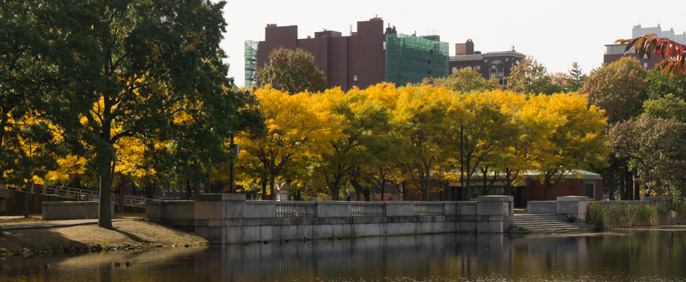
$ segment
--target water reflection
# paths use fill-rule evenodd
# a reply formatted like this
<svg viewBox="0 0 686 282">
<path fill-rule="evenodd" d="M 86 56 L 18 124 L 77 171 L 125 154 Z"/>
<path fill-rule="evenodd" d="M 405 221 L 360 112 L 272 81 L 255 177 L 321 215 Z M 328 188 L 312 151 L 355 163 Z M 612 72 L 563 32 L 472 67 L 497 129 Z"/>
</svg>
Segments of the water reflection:
<svg viewBox="0 0 686 282">
<path fill-rule="evenodd" d="M 10 258 L 2 262 L 1 278 L 6 276 L 11 281 L 198 281 L 468 281 L 472 280 L 487 281 L 513 280 L 518 281 L 550 280 L 561 281 L 617 281 L 634 280 L 671 281 L 686 280 L 686 232 L 651 231 L 589 237 L 512 237 L 500 235 L 451 234 L 428 236 L 383 237 L 352 240 L 334 240 L 271 242 L 267 244 L 216 246 L 205 249 L 183 249 L 157 250 L 139 253 L 117 252 L 105 255 L 98 254 L 67 258 L 63 257 Z M 133 262 L 131 268 L 123 265 L 125 261 Z M 43 263 L 51 263 L 51 268 L 43 269 Z M 113 261 L 123 262 L 120 267 L 114 266 Z"/>
</svg>

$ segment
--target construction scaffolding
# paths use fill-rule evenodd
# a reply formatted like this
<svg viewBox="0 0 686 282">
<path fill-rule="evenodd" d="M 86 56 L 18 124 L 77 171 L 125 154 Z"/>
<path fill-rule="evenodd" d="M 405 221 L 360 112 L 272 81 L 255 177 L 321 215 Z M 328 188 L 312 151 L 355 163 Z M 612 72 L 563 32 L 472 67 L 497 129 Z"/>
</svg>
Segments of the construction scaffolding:
<svg viewBox="0 0 686 282">
<path fill-rule="evenodd" d="M 257 87 L 257 56 L 258 42 L 249 40 L 245 41 L 244 61 L 245 60 L 245 81 L 244 88 Z"/>
<path fill-rule="evenodd" d="M 448 43 L 440 41 L 439 35 L 423 36 L 419 37 L 394 33 L 386 33 L 385 38 L 385 81 L 394 83 L 400 87 L 408 83 L 420 83 L 424 78 L 431 77 L 441 77 L 449 75 L 449 51 Z"/>
</svg>

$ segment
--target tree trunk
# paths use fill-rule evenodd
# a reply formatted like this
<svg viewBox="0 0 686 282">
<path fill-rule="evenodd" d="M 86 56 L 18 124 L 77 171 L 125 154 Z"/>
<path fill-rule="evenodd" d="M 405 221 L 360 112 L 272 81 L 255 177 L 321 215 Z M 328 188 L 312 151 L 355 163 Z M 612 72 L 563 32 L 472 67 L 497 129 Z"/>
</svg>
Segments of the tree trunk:
<svg viewBox="0 0 686 282">
<path fill-rule="evenodd" d="M 550 183 L 550 178 L 547 176 L 545 176 L 545 185 L 544 189 L 545 193 L 545 200 L 549 200 L 549 191 L 551 186 Z"/>
<path fill-rule="evenodd" d="M 191 198 L 191 188 L 190 181 L 188 178 L 186 181 L 186 194 L 187 200 L 190 200 Z"/>
<path fill-rule="evenodd" d="M 24 217 L 27 218 L 29 217 L 29 193 L 30 195 L 29 187 L 28 183 L 26 183 L 25 188 L 24 198 L 25 202 Z"/>
<path fill-rule="evenodd" d="M 111 199 L 111 190 L 113 178 L 112 169 L 112 165 L 108 165 L 100 177 L 99 190 L 100 190 L 99 209 L 99 215 L 98 226 L 103 228 L 112 229 Z"/>
<path fill-rule="evenodd" d="M 640 182 L 638 179 L 637 170 L 635 169 L 633 170 L 634 182 L 634 199 L 636 200 L 640 200 Z"/>
<path fill-rule="evenodd" d="M 268 199 L 273 200 L 277 199 L 276 198 L 275 195 L 275 177 L 271 177 L 269 181 L 269 190 L 270 194 L 268 198 Z"/>
<path fill-rule="evenodd" d="M 427 180 L 423 180 L 422 183 L 422 200 L 424 201 L 428 201 L 429 199 L 428 181 Z M 424 178 L 423 176 L 422 178 Z"/>
<path fill-rule="evenodd" d="M 267 198 L 266 187 L 267 189 L 268 182 L 266 178 L 264 178 L 261 180 L 262 190 L 262 200 L 266 200 Z"/>
<path fill-rule="evenodd" d="M 621 200 L 626 200 L 626 177 L 625 172 L 620 172 L 619 179 L 619 185 L 620 185 L 618 193 Z M 622 170 L 624 170 L 623 167 Z"/>
</svg>

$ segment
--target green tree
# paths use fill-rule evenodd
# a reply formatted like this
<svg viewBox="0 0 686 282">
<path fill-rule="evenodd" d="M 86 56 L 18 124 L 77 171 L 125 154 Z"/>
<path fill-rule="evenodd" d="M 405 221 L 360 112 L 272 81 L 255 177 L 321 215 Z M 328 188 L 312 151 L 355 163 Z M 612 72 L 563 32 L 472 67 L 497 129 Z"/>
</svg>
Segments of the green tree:
<svg viewBox="0 0 686 282">
<path fill-rule="evenodd" d="M 670 196 L 680 198 L 686 190 L 686 182 L 682 173 L 686 167 L 686 155 L 683 150 L 686 145 L 685 124 L 677 121 L 658 118 L 645 114 L 637 118 L 618 123 L 609 132 L 609 143 L 618 158 L 626 159 L 630 170 L 636 172 L 635 180 L 645 186 L 645 193 Z M 639 190 L 637 186 L 637 195 Z"/>
<path fill-rule="evenodd" d="M 41 175 L 47 173 L 44 169 L 56 165 L 55 160 L 50 151 L 55 148 L 54 139 L 49 137 L 54 130 L 50 130 L 47 122 L 43 119 L 37 119 L 37 114 L 32 103 L 40 99 L 43 92 L 47 91 L 52 86 L 48 83 L 53 75 L 54 69 L 40 62 L 39 53 L 46 51 L 48 42 L 40 36 L 36 28 L 40 23 L 39 19 L 35 14 L 38 9 L 39 1 L 5 1 L 0 4 L 0 145 L 0 180 L 8 184 L 23 185 L 35 175 Z M 31 143 L 30 150 L 26 145 Z"/>
<path fill-rule="evenodd" d="M 656 100 L 648 100 L 644 102 L 643 106 L 645 113 L 653 117 L 665 119 L 672 119 L 681 122 L 686 122 L 686 101 L 672 94 L 668 94 L 663 97 Z"/>
<path fill-rule="evenodd" d="M 546 68 L 531 57 L 521 60 L 520 63 L 511 69 L 511 74 L 506 79 L 507 83 L 506 88 L 509 90 L 520 93 L 549 94 L 562 91 L 562 89 L 559 85 L 553 84 L 550 76 L 547 72 Z"/>
<path fill-rule="evenodd" d="M 88 169 L 99 177 L 100 189 L 100 203 L 99 226 L 111 229 L 110 203 L 116 154 L 114 145 L 124 138 L 156 138 L 162 140 L 172 139 L 180 134 L 173 122 L 173 117 L 180 113 L 189 114 L 204 130 L 209 116 L 223 108 L 236 110 L 240 105 L 220 105 L 224 100 L 218 98 L 233 94 L 233 90 L 225 90 L 232 83 L 226 76 L 228 68 L 222 61 L 225 56 L 218 47 L 226 24 L 222 14 L 223 2 L 215 4 L 199 0 L 179 2 L 145 1 L 91 2 L 51 2 L 33 6 L 27 10 L 37 23 L 30 28 L 44 45 L 30 54 L 51 72 L 45 82 L 48 87 L 40 93 L 40 99 L 33 103 L 47 119 L 59 127 L 66 142 L 73 146 L 73 152 L 86 156 Z M 215 128 L 215 132 L 228 132 L 224 128 Z M 215 124 L 223 124 L 218 119 Z"/>
<path fill-rule="evenodd" d="M 593 70 L 587 79 L 581 92 L 587 94 L 590 103 L 599 107 L 605 110 L 610 124 L 625 120 L 641 114 L 643 101 L 647 99 L 646 90 L 646 84 L 645 80 L 647 72 L 637 61 L 630 58 L 623 58 L 618 61 L 606 65 L 598 69 Z"/>
<path fill-rule="evenodd" d="M 664 73 L 658 68 L 649 71 L 645 79 L 647 84 L 647 91 L 649 99 L 659 99 L 670 93 L 682 99 L 686 99 L 686 74 L 676 75 L 672 75 Z"/>
<path fill-rule="evenodd" d="M 578 64 L 577 62 L 573 62 L 572 67 L 568 72 L 571 77 L 568 78 L 568 86 L 566 90 L 566 91 L 571 92 L 573 92 L 581 90 L 585 82 L 587 76 L 583 73 L 581 68 Z"/>
<path fill-rule="evenodd" d="M 449 76 L 441 78 L 436 78 L 425 82 L 436 86 L 441 87 L 445 87 L 451 90 L 464 93 L 468 93 L 474 91 L 481 91 L 492 90 L 498 87 L 498 81 L 487 80 L 481 76 L 482 75 L 472 68 L 461 68 Z"/>
<path fill-rule="evenodd" d="M 272 51 L 269 55 L 269 62 L 264 65 L 258 72 L 258 79 L 262 85 L 270 84 L 272 88 L 292 94 L 307 91 L 312 93 L 324 91 L 329 85 L 321 70 L 316 67 L 313 55 L 301 49 L 292 50 L 283 48 L 279 48 Z"/>
</svg>

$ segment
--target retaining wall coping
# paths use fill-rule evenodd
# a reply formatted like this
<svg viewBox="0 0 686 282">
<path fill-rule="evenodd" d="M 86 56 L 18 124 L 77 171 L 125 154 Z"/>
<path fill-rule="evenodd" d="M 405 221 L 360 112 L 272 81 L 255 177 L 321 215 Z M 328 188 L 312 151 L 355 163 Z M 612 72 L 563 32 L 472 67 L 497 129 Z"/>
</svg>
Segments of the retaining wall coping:
<svg viewBox="0 0 686 282">
<path fill-rule="evenodd" d="M 501 195 L 488 195 L 484 196 L 478 196 L 477 198 L 477 202 L 512 202 L 513 200 L 513 196 Z"/>
<path fill-rule="evenodd" d="M 589 198 L 586 196 L 559 196 L 558 198 L 557 196 L 557 201 L 589 201 Z"/>
<path fill-rule="evenodd" d="M 246 195 L 244 194 L 239 194 L 221 193 L 218 193 L 214 194 L 203 194 L 195 195 L 194 198 L 197 201 L 246 201 Z"/>
<path fill-rule="evenodd" d="M 42 206 L 82 206 L 99 205 L 99 201 L 44 201 L 43 203 L 42 201 Z"/>
</svg>

